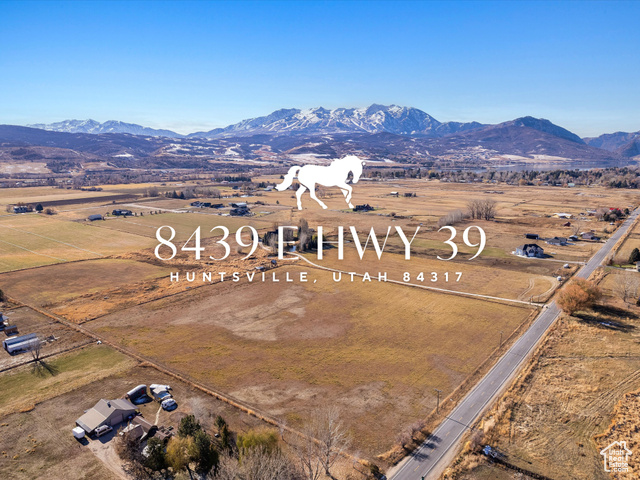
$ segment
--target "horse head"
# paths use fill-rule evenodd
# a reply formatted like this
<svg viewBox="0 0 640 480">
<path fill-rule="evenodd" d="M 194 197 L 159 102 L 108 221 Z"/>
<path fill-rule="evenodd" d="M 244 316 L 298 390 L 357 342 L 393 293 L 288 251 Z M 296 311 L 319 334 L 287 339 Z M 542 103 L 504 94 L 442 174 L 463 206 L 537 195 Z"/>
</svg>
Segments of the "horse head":
<svg viewBox="0 0 640 480">
<path fill-rule="evenodd" d="M 349 163 L 350 169 L 353 175 L 352 183 L 354 184 L 358 182 L 362 174 L 363 170 L 363 166 L 365 165 L 365 161 L 360 160 L 359 157 L 352 155 L 346 156 L 343 160 Z"/>
</svg>

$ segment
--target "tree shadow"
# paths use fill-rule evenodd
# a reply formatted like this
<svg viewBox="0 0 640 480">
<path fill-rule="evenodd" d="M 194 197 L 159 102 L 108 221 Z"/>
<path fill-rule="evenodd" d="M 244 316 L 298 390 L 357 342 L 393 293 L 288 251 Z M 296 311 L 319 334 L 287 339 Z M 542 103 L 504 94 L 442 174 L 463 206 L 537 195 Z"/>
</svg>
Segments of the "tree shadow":
<svg viewBox="0 0 640 480">
<path fill-rule="evenodd" d="M 635 329 L 636 327 L 627 323 L 617 320 L 612 320 L 611 318 L 601 317 L 590 313 L 580 312 L 573 315 L 583 323 L 600 328 L 611 330 L 628 332 Z"/>
<path fill-rule="evenodd" d="M 617 317 L 637 319 L 640 318 L 636 313 L 620 308 L 614 306 L 606 305 L 594 305 L 592 308 L 593 311 L 601 314 L 606 315 Z"/>
<path fill-rule="evenodd" d="M 54 376 L 59 373 L 59 369 L 53 365 L 43 360 L 38 360 L 33 363 L 32 368 L 32 373 L 40 377 L 44 377 L 49 375 Z"/>
</svg>

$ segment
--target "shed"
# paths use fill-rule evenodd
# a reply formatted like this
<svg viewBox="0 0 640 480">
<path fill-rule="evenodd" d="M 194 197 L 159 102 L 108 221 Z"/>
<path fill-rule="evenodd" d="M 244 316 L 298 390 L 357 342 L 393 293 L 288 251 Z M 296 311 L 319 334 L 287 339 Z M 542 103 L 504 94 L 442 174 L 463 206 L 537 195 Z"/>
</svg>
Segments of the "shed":
<svg viewBox="0 0 640 480">
<path fill-rule="evenodd" d="M 539 238 L 539 234 L 527 233 L 526 235 L 525 233 L 525 238 L 530 239 L 538 240 Z"/>
<path fill-rule="evenodd" d="M 18 334 L 18 327 L 15 325 L 5 326 L 4 331 L 5 335 L 8 336 Z"/>
<path fill-rule="evenodd" d="M 26 335 L 18 336 L 7 339 L 3 341 L 3 347 L 7 352 L 11 354 L 26 351 L 30 348 L 40 343 L 39 339 L 35 333 L 31 333 Z"/>
<path fill-rule="evenodd" d="M 114 426 L 122 422 L 130 416 L 135 415 L 136 411 L 136 407 L 130 402 L 124 399 L 109 400 L 101 399 L 90 409 L 85 412 L 81 417 L 76 420 L 76 424 L 90 434 L 97 428 L 102 425 Z"/>
<path fill-rule="evenodd" d="M 91 221 L 103 220 L 103 219 L 102 215 L 98 214 L 88 215 L 88 220 Z"/>
</svg>

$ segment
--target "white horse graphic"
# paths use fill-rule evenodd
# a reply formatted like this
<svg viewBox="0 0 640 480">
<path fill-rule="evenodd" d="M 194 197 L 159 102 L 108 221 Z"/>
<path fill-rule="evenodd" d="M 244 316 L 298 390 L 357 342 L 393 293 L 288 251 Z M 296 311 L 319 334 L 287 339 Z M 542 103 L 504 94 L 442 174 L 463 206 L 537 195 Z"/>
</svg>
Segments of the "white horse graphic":
<svg viewBox="0 0 640 480">
<path fill-rule="evenodd" d="M 357 183 L 362 173 L 365 162 L 360 160 L 357 156 L 350 155 L 343 158 L 334 160 L 330 165 L 326 166 L 308 165 L 291 167 L 285 176 L 283 182 L 275 187 L 279 191 L 283 191 L 290 187 L 296 174 L 301 185 L 296 192 L 298 210 L 302 210 L 301 199 L 304 192 L 309 189 L 311 198 L 317 201 L 324 210 L 328 208 L 321 200 L 317 198 L 315 191 L 316 183 L 327 187 L 336 186 L 340 188 L 350 208 L 354 208 L 351 203 L 352 191 L 352 187 L 347 184 L 347 179 L 350 172 L 354 173 L 352 183 Z"/>
</svg>

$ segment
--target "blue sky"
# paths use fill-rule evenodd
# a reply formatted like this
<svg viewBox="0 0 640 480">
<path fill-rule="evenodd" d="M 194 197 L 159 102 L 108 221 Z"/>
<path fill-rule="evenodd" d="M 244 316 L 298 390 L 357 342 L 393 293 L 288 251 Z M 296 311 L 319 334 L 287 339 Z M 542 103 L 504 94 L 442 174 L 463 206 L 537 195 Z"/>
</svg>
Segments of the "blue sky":
<svg viewBox="0 0 640 480">
<path fill-rule="evenodd" d="M 414 106 L 442 121 L 455 120 L 495 123 L 526 115 L 544 117 L 583 136 L 607 132 L 640 130 L 640 2 L 416 2 L 264 2 L 45 2 L 0 0 L 0 123 L 21 124 L 57 121 L 70 118 L 114 119 L 186 132 L 222 126 L 286 107 L 360 107 L 375 103 Z"/>
</svg>

